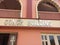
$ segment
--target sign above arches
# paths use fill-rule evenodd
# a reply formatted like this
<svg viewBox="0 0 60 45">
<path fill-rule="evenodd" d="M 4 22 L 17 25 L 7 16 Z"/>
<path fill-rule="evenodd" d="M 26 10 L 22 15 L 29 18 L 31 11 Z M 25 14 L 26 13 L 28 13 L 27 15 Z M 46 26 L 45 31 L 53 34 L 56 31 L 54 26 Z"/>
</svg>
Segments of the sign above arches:
<svg viewBox="0 0 60 45">
<path fill-rule="evenodd" d="M 37 27 L 60 27 L 60 21 L 52 20 L 41 20 L 29 19 L 9 19 L 3 18 L 5 19 L 0 18 L 0 26 L 24 26 Z"/>
</svg>

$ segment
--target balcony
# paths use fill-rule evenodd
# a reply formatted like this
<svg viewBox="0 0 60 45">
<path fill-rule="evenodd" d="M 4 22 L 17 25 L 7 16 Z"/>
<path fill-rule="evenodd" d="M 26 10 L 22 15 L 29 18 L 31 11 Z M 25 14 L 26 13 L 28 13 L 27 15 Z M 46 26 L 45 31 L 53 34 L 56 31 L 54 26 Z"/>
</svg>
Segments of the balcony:
<svg viewBox="0 0 60 45">
<path fill-rule="evenodd" d="M 60 12 L 50 12 L 42 11 L 38 11 L 38 15 L 39 19 L 42 19 L 47 20 L 45 19 L 50 20 L 60 20 Z"/>
<path fill-rule="evenodd" d="M 20 18 L 21 12 L 20 10 L 16 10 L 4 9 L 0 9 L 0 18 Z"/>
</svg>

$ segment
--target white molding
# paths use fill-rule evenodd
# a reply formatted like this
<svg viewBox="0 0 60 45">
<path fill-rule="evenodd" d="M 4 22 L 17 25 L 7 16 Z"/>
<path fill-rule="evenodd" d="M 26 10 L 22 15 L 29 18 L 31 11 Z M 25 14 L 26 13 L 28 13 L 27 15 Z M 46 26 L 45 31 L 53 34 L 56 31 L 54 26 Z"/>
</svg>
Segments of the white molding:
<svg viewBox="0 0 60 45">
<path fill-rule="evenodd" d="M 42 0 L 38 0 L 36 4 L 36 18 L 38 18 L 38 9 L 37 9 L 39 2 L 43 1 Z M 56 3 L 56 6 L 57 4 L 59 8 L 59 5 L 53 0 L 50 1 L 54 1 L 52 2 Z M 58 10 L 59 12 L 59 9 Z"/>
<path fill-rule="evenodd" d="M 38 8 L 37 10 L 38 5 L 41 0 L 38 0 L 36 4 L 36 18 L 38 18 L 38 10 L 37 12 Z"/>
<path fill-rule="evenodd" d="M 21 7 L 20 17 L 22 17 L 23 9 L 23 4 L 21 0 L 19 0 Z"/>
</svg>

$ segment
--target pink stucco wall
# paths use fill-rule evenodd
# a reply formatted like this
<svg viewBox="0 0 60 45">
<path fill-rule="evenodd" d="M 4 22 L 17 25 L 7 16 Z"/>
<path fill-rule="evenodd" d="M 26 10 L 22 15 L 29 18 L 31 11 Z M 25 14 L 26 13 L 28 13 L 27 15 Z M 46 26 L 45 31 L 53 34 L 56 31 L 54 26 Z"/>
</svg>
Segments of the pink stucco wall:
<svg viewBox="0 0 60 45">
<path fill-rule="evenodd" d="M 21 15 L 22 13 L 22 18 L 26 18 L 27 14 L 27 0 L 19 0 L 21 4 L 21 8 L 22 10 Z"/>
<path fill-rule="evenodd" d="M 59 35 L 60 31 L 58 30 L 59 31 L 55 30 L 50 29 L 52 30 L 47 29 L 49 30 L 39 30 L 41 29 L 37 30 L 38 29 L 34 30 L 36 29 L 30 29 L 32 30 L 26 29 L 28 30 L 20 30 L 20 32 L 18 38 L 18 43 L 17 41 L 18 44 L 16 45 L 42 45 L 41 38 L 41 34 L 44 33 L 49 33 L 47 34 L 52 33 L 53 34 L 54 33 L 58 33 Z"/>
<path fill-rule="evenodd" d="M 14 28 L 10 27 L 12 28 L 3 28 L 5 29 L 1 28 L 0 27 L 0 32 L 5 32 L 8 33 L 13 32 L 17 32 L 18 33 L 17 44 L 18 45 L 42 45 L 41 38 L 41 34 L 44 33 L 56 33 L 60 34 L 60 29 L 58 27 L 57 29 L 55 28 L 56 29 L 50 28 L 26 28 L 28 27 L 22 28 L 24 27 L 20 28 L 16 27 Z M 4 31 L 2 31 L 2 30 L 3 30 Z"/>
<path fill-rule="evenodd" d="M 16 45 L 41 45 L 41 41 L 40 34 L 38 31 L 30 30 L 23 30 L 25 31 L 20 31 L 18 38 L 18 44 Z"/>
</svg>

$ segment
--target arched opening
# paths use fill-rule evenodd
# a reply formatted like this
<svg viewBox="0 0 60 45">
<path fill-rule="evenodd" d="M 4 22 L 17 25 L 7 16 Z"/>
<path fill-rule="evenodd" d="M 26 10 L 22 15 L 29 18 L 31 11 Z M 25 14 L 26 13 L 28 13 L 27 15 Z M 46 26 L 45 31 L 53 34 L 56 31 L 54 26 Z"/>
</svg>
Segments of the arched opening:
<svg viewBox="0 0 60 45">
<path fill-rule="evenodd" d="M 21 5 L 19 1 L 20 0 L 1 0 L 0 3 L 0 17 L 3 18 L 21 18 Z M 4 15 L 4 16 L 3 17 L 3 15 Z"/>
<path fill-rule="evenodd" d="M 43 11 L 54 12 L 58 12 L 58 10 L 54 5 L 49 2 L 41 2 L 40 4 L 39 2 L 37 9 L 38 7 L 38 11 Z"/>
<path fill-rule="evenodd" d="M 4 0 L 0 2 L 0 9 L 8 9 L 17 10 L 21 10 L 21 3 L 20 5 L 19 1 L 15 0 Z"/>
<path fill-rule="evenodd" d="M 45 19 L 43 20 L 50 19 L 51 21 L 51 19 L 55 20 L 53 19 L 60 19 L 59 6 L 55 4 L 57 3 L 54 3 L 54 2 L 50 0 L 51 1 L 44 0 L 46 1 L 43 1 L 39 2 L 38 6 L 37 7 L 38 15 L 37 15 L 39 19 Z"/>
</svg>

